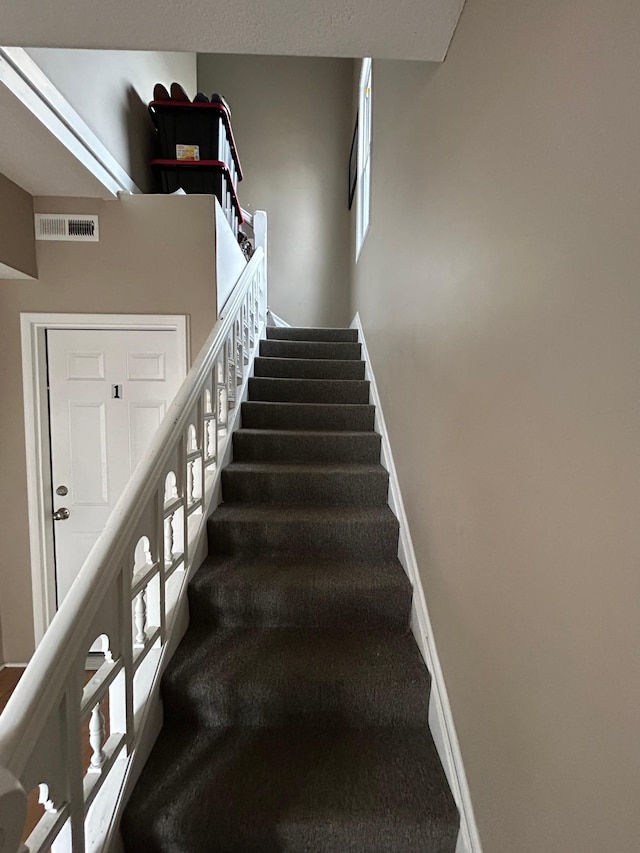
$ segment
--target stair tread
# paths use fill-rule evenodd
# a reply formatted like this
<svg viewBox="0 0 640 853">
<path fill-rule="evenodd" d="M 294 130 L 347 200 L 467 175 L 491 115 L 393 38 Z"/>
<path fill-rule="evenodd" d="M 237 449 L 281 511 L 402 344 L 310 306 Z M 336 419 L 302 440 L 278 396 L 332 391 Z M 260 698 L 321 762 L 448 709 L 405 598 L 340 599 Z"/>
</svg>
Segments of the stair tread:
<svg viewBox="0 0 640 853">
<path fill-rule="evenodd" d="M 366 404 L 370 402 L 370 384 L 368 380 L 358 379 L 336 379 L 269 377 L 250 377 L 248 384 L 248 392 L 249 400 L 284 402 L 310 402 L 334 404 L 341 403 Z"/>
<path fill-rule="evenodd" d="M 379 434 L 373 431 L 353 430 L 303 430 L 297 429 L 293 430 L 277 429 L 269 428 L 265 429 L 249 428 L 243 427 L 237 430 L 233 434 L 253 435 L 260 436 L 269 435 L 290 437 L 295 436 L 311 437 L 316 436 L 320 437 L 324 439 L 328 436 L 347 437 L 369 436 L 374 435 L 379 436 Z"/>
<path fill-rule="evenodd" d="M 308 384 L 311 386 L 327 385 L 331 387 L 344 387 L 370 385 L 369 380 L 361 379 L 323 378 L 289 377 L 264 377 L 251 377 L 265 384 L 287 384 L 289 383 L 297 385 Z"/>
<path fill-rule="evenodd" d="M 267 339 L 272 340 L 289 340 L 309 342 L 333 342 L 337 341 L 350 342 L 354 343 L 358 341 L 358 330 L 344 327 L 267 327 L 266 332 Z"/>
<path fill-rule="evenodd" d="M 257 356 L 254 362 L 254 376 L 293 378 L 337 378 L 363 380 L 365 376 L 365 363 L 361 360 L 333 358 L 303 358 L 295 355 L 291 357 L 265 356 Z"/>
<path fill-rule="evenodd" d="M 366 403 L 346 403 L 342 404 L 328 403 L 302 402 L 298 403 L 281 401 L 277 402 L 252 400 L 242 403 L 242 424 L 244 428 L 263 429 L 274 429 L 314 431 L 327 430 L 340 431 L 353 430 L 373 431 L 375 424 L 375 407 Z"/>
<path fill-rule="evenodd" d="M 321 505 L 292 506 L 287 504 L 260 504 L 225 502 L 218 507 L 209 519 L 222 523 L 231 520 L 261 524 L 279 522 L 293 523 L 297 524 L 307 522 L 323 524 L 330 523 L 384 523 L 398 525 L 397 518 L 388 506 L 344 506 L 336 507 Z"/>
<path fill-rule="evenodd" d="M 242 403 L 242 406 L 261 407 L 286 407 L 290 410 L 309 408 L 310 410 L 323 408 L 330 410 L 334 409 L 339 411 L 356 409 L 369 410 L 375 409 L 374 404 L 368 403 L 357 403 L 302 401 L 247 400 Z M 300 380 L 294 379 L 293 381 L 300 381 L 319 382 L 324 380 Z M 338 381 L 351 382 L 356 380 L 325 380 L 327 381 Z M 278 378 L 273 381 L 284 381 L 282 378 Z M 258 377 L 261 379 L 270 379 L 270 377 Z"/>
<path fill-rule="evenodd" d="M 206 588 L 209 584 L 217 586 L 224 583 L 239 583 L 253 586 L 262 583 L 271 587 L 276 585 L 295 586 L 312 585 L 325 582 L 337 587 L 358 585 L 369 589 L 399 583 L 410 588 L 410 583 L 405 572 L 397 558 L 376 560 L 346 560 L 319 558 L 306 559 L 293 556 L 274 557 L 255 555 L 241 555 L 221 557 L 216 555 L 207 557 L 191 581 L 191 588 Z"/>
<path fill-rule="evenodd" d="M 370 725 L 419 725 L 428 718 L 430 679 L 414 640 L 410 634 L 379 627 L 375 630 L 338 628 L 229 626 L 210 629 L 201 624 L 189 629 L 163 676 L 162 689 L 167 724 L 176 726 L 193 725 L 216 727 L 223 725 L 310 726 L 329 727 L 335 725 L 358 728 Z"/>
<path fill-rule="evenodd" d="M 425 711 L 428 703 L 429 675 L 412 635 L 383 630 L 294 627 L 232 627 L 212 629 L 207 626 L 191 626 L 170 663 L 164 677 L 165 682 L 179 683 L 183 692 L 209 687 L 219 691 L 221 684 L 232 683 L 239 693 L 250 681 L 279 686 L 291 685 L 300 691 L 321 682 L 348 682 L 348 689 L 371 688 L 370 701 L 375 702 L 374 688 L 409 683 L 424 691 Z"/>
<path fill-rule="evenodd" d="M 332 428 L 318 429 L 315 424 L 313 429 L 285 429 L 270 427 L 245 427 L 233 433 L 233 451 L 234 459 L 264 461 L 268 459 L 291 462 L 338 462 L 342 461 L 379 462 L 381 449 L 381 435 L 371 430 L 336 429 Z"/>
<path fill-rule="evenodd" d="M 130 803 L 126 821 L 127 849 L 165 850 L 259 853 L 274 853 L 285 850 L 291 853 L 357 853 L 375 849 L 377 853 L 454 852 L 458 829 L 458 815 L 427 726 L 420 728 L 376 728 L 361 730 L 291 730 L 238 728 L 213 731 L 173 730 L 162 733 Z"/>
<path fill-rule="evenodd" d="M 354 474 L 379 474 L 388 476 L 388 471 L 379 463 L 319 463 L 297 462 L 271 462 L 266 461 L 233 461 L 224 468 L 225 472 L 251 472 L 278 475 L 277 474 L 302 473 L 336 475 L 342 474 L 346 476 Z"/>
<path fill-rule="evenodd" d="M 248 555 L 209 556 L 191 581 L 189 591 L 190 608 L 193 618 L 220 625 L 291 626 L 385 626 L 401 632 L 408 631 L 411 611 L 412 587 L 397 558 L 373 561 L 314 559 L 297 559 L 288 554 L 277 559 Z"/>
<path fill-rule="evenodd" d="M 260 341 L 260 357 L 274 357 L 319 358 L 361 361 L 361 344 L 356 342 L 340 342 L 281 340 L 268 339 Z"/>
</svg>

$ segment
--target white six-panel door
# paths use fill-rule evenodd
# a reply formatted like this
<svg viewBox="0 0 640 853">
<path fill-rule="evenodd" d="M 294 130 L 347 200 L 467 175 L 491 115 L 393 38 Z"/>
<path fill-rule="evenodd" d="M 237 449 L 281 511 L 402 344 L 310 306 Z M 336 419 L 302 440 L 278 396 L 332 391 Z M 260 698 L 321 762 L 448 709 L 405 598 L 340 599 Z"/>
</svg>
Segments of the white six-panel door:
<svg viewBox="0 0 640 853">
<path fill-rule="evenodd" d="M 63 600 L 137 463 L 142 456 L 178 389 L 183 377 L 178 349 L 178 336 L 175 331 L 48 329 L 47 334 L 48 373 L 56 577 L 57 607 Z"/>
</svg>

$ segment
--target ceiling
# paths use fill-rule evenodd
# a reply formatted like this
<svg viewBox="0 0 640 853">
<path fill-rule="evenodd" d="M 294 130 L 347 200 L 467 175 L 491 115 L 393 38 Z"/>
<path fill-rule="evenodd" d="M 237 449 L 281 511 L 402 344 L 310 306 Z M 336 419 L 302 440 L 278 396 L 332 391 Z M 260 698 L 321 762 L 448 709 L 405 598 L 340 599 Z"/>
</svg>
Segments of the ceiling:
<svg viewBox="0 0 640 853">
<path fill-rule="evenodd" d="M 119 49 L 167 50 L 232 53 L 390 58 L 440 61 L 444 58 L 465 0 L 304 0 L 238 0 L 216 6 L 205 0 L 67 0 L 35 4 L 18 0 L 4 0 L 0 5 L 0 30 L 3 45 Z"/>
</svg>

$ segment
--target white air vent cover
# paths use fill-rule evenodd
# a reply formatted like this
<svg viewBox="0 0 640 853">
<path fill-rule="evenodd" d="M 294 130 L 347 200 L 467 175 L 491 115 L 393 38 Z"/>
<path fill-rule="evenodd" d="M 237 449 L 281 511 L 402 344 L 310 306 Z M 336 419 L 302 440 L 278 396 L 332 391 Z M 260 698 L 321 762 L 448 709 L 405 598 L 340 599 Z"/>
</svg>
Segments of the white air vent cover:
<svg viewBox="0 0 640 853">
<path fill-rule="evenodd" d="M 95 242 L 99 240 L 99 222 L 98 215 L 35 214 L 35 234 L 37 240 L 71 241 L 86 242 Z"/>
</svg>

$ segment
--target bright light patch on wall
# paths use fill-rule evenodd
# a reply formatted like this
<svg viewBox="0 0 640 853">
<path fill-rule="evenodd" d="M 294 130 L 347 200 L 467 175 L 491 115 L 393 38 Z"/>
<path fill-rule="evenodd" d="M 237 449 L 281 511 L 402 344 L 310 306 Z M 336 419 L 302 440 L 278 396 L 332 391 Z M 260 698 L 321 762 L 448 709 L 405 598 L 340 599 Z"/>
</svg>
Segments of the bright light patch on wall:
<svg viewBox="0 0 640 853">
<path fill-rule="evenodd" d="M 372 122 L 372 58 L 363 58 L 362 62 L 359 89 L 358 134 L 357 165 L 356 231 L 356 262 L 358 259 L 369 227 L 370 217 L 371 156 Z"/>
<path fill-rule="evenodd" d="M 36 240 L 59 241 L 95 242 L 99 241 L 99 220 L 97 215 L 51 214 L 35 214 L 35 232 Z"/>
</svg>

